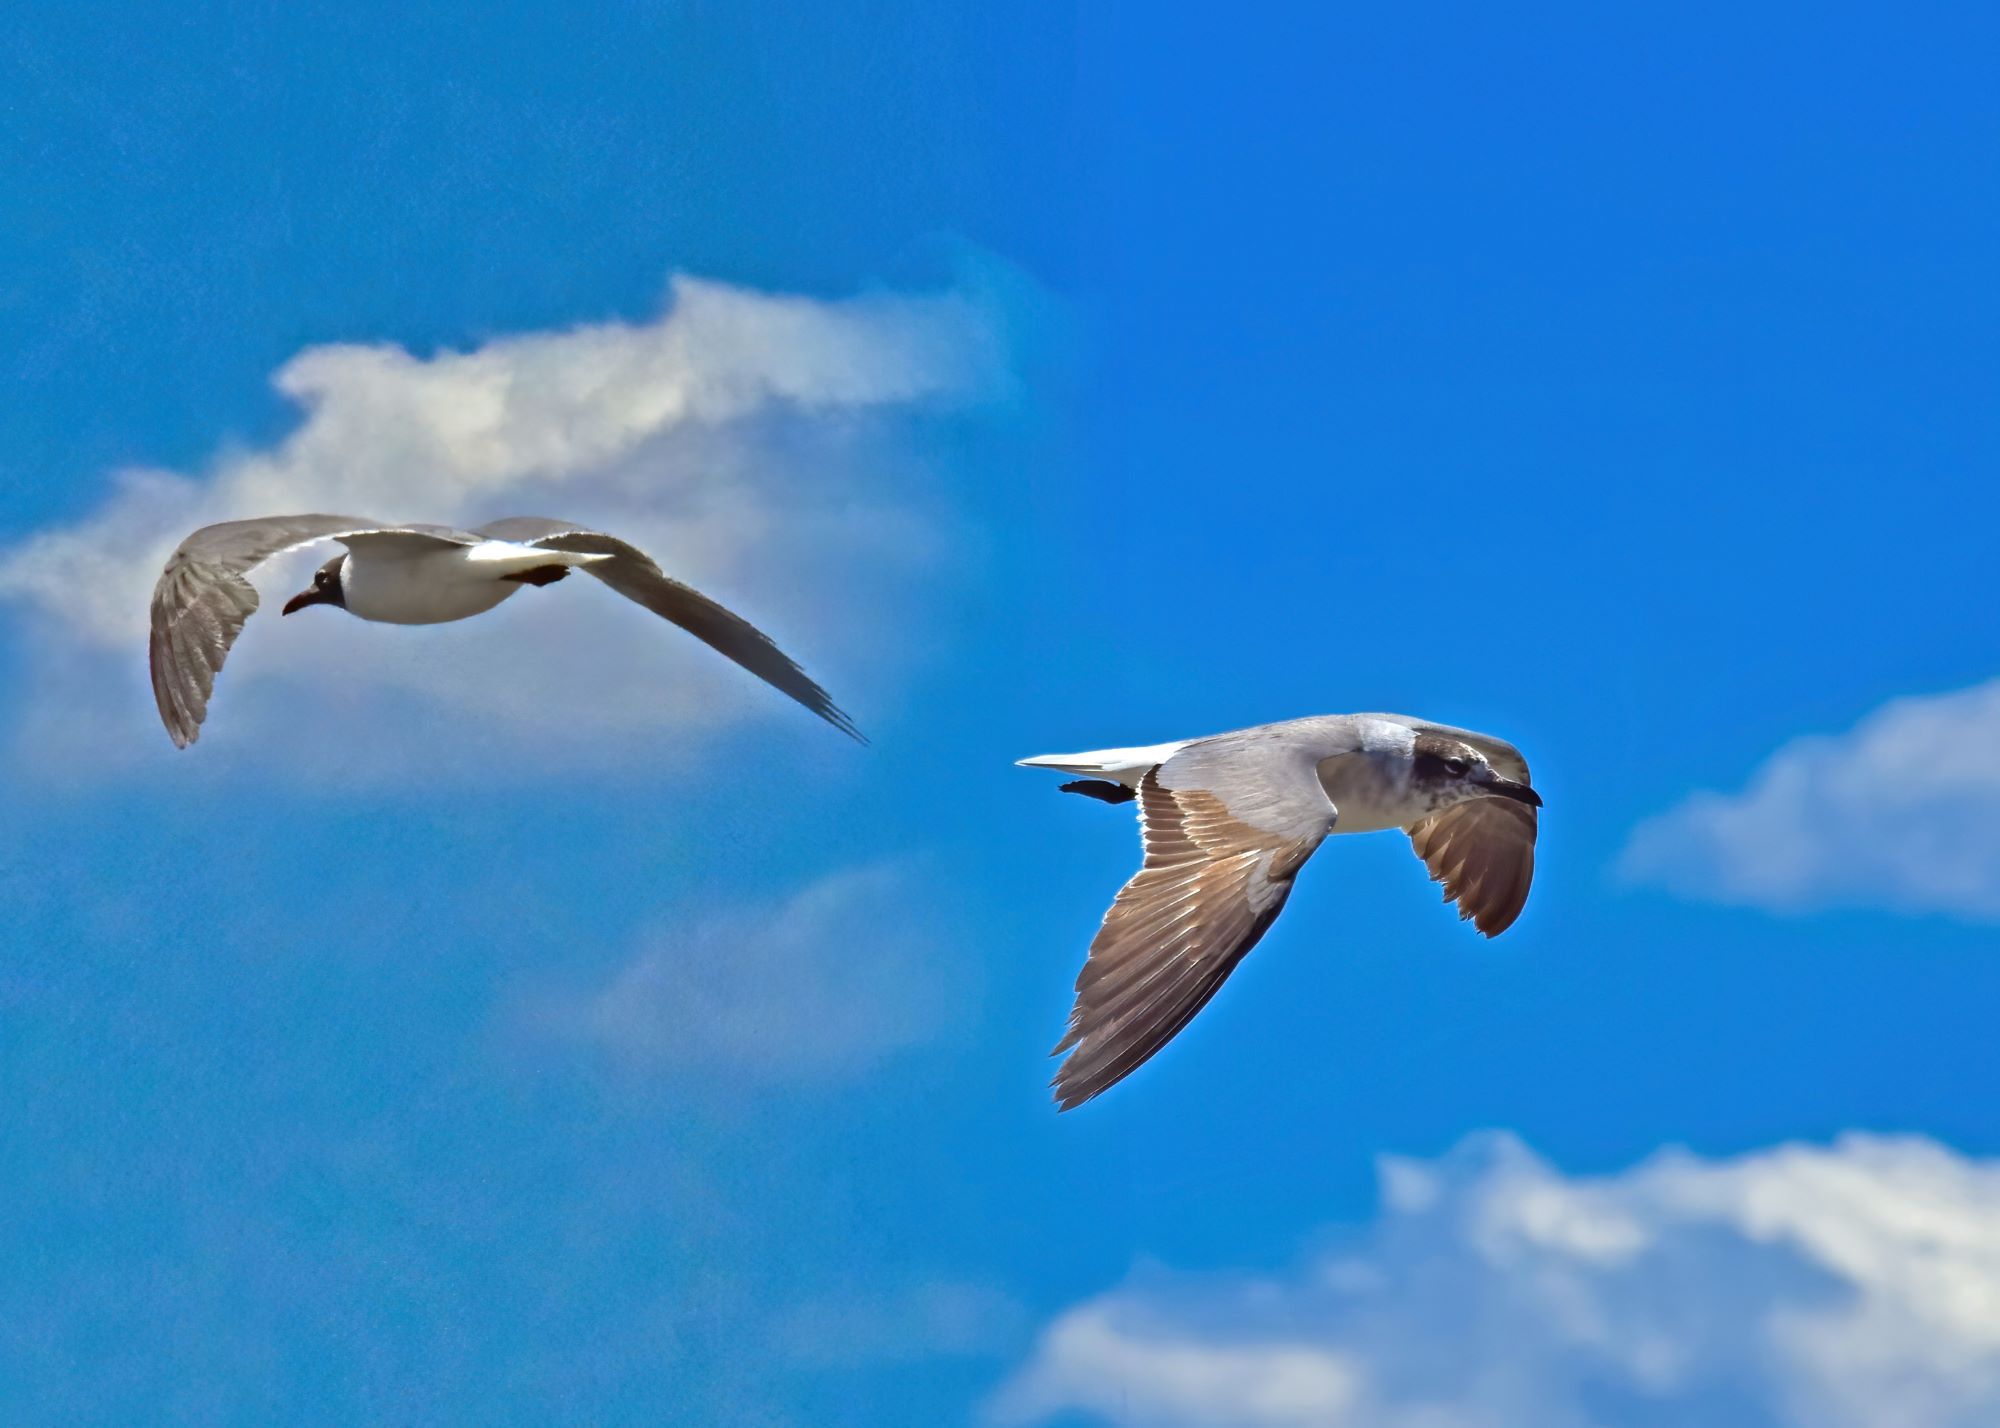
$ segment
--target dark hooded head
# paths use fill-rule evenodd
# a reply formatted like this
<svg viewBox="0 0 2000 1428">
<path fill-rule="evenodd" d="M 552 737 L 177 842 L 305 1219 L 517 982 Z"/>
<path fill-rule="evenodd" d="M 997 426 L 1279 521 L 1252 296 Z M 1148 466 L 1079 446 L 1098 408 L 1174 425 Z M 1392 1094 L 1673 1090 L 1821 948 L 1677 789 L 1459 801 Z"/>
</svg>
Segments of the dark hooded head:
<svg viewBox="0 0 2000 1428">
<path fill-rule="evenodd" d="M 347 556 L 343 553 L 329 560 L 316 571 L 310 586 L 286 602 L 280 613 L 287 615 L 312 605 L 323 604 L 345 609 L 345 596 L 341 578 L 341 570 Z"/>
<path fill-rule="evenodd" d="M 1543 800 L 1529 785 L 1499 776 L 1481 751 L 1457 739 L 1433 733 L 1416 734 L 1412 749 L 1412 779 L 1418 788 L 1430 791 L 1435 808 L 1477 797 L 1504 797 L 1538 808 Z"/>
</svg>

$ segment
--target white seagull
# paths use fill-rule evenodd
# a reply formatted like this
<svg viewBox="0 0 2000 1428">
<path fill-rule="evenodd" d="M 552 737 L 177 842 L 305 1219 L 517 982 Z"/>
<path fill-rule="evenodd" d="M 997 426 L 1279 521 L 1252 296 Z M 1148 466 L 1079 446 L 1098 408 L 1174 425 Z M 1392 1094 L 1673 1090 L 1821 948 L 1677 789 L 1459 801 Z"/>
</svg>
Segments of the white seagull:
<svg viewBox="0 0 2000 1428">
<path fill-rule="evenodd" d="M 1530 786 L 1528 765 L 1513 744 L 1491 736 L 1393 714 L 1306 717 L 1178 743 L 1026 758 L 1020 764 L 1094 776 L 1061 787 L 1108 802 L 1139 802 L 1143 866 L 1118 894 L 1090 947 L 1065 1035 L 1052 1054 L 1068 1053 L 1053 1082 L 1057 1103 L 1065 1111 L 1105 1091 L 1153 1056 L 1201 1009 L 1281 912 L 1298 871 L 1329 834 L 1403 829 L 1445 894 L 1489 938 L 1507 929 L 1521 913 L 1532 881 L 1540 797 Z"/>
<path fill-rule="evenodd" d="M 862 735 L 822 689 L 757 628 L 692 588 L 666 575 L 644 552 L 610 535 L 561 520 L 513 516 L 468 532 L 437 525 L 395 525 L 342 515 L 299 514 L 225 522 L 198 529 L 175 550 L 156 585 L 151 606 L 150 667 L 159 712 L 174 743 L 183 749 L 197 739 L 217 673 L 259 598 L 246 573 L 272 556 L 322 540 L 336 540 L 347 548 L 316 571 L 312 585 L 284 604 L 285 616 L 315 604 L 331 605 L 366 620 L 402 625 L 452 622 L 490 610 L 526 585 L 552 585 L 577 567 L 700 639 L 859 741 Z"/>
</svg>

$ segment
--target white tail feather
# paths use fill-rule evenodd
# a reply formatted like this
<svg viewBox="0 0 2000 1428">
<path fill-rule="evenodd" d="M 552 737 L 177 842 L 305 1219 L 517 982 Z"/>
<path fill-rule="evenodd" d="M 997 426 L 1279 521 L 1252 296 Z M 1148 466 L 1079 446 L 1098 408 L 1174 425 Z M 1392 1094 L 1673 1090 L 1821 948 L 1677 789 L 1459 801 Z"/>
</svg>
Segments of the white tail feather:
<svg viewBox="0 0 2000 1428">
<path fill-rule="evenodd" d="M 490 568 L 498 572 L 554 565 L 575 567 L 587 565 L 609 557 L 602 553 L 560 550 L 514 542 L 486 540 L 465 549 L 464 559 L 472 565 Z"/>
<path fill-rule="evenodd" d="M 1040 755 L 1019 760 L 1018 766 L 1054 769 L 1063 772 L 1102 776 L 1134 787 L 1148 770 L 1164 762 L 1186 745 L 1184 741 L 1156 745 L 1061 754 Z"/>
</svg>

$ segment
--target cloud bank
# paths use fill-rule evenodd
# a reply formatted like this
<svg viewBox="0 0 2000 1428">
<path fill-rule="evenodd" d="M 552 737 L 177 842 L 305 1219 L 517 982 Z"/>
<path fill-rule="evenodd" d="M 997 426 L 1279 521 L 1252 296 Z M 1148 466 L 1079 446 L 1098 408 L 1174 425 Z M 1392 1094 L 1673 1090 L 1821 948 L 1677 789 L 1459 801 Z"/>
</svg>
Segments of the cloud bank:
<svg viewBox="0 0 2000 1428">
<path fill-rule="evenodd" d="M 258 513 L 317 510 L 465 524 L 510 514 L 556 515 L 605 525 L 650 550 L 667 568 L 760 622 L 859 715 L 870 704 L 838 676 L 872 661 L 869 608 L 933 558 L 939 544 L 933 451 L 916 434 L 943 415 L 1007 398 L 1012 386 L 998 278 L 971 269 L 956 288 L 925 294 L 878 293 L 831 301 L 764 293 L 681 276 L 659 318 L 505 337 L 471 350 L 420 357 L 390 345 L 309 348 L 276 373 L 276 387 L 304 413 L 296 430 L 268 449 L 226 452 L 196 477 L 149 469 L 117 472 L 104 505 L 78 525 L 35 532 L 0 554 L 0 596 L 26 615 L 40 717 L 26 733 L 33 747 L 98 759 L 143 737 L 163 748 L 142 678 L 146 607 L 153 581 L 173 545 L 198 525 Z M 597 589 L 556 587 L 463 626 L 423 629 L 366 627 L 338 617 L 277 623 L 268 596 L 327 555 L 317 548 L 258 576 L 267 599 L 219 683 L 205 753 L 265 736 L 297 751 L 302 721 L 362 730 L 361 743 L 443 708 L 541 737 L 557 730 L 694 732 L 781 712 L 784 701 L 685 637 Z M 275 706 L 257 696 L 270 681 L 291 685 Z"/>
<path fill-rule="evenodd" d="M 1066 1414 L 1137 1428 L 1652 1428 L 1698 1422 L 1708 1428 L 1979 1428 L 2000 1421 L 2000 1161 L 1970 1159 L 1928 1140 L 1848 1135 L 1829 1147 L 1789 1145 L 1721 1161 L 1671 1151 L 1609 1177 L 1568 1178 L 1504 1135 L 1473 1139 L 1439 1162 L 1384 1161 L 1381 1218 L 1356 1238 L 1282 1273 L 1200 1277 L 1153 1269 L 1056 1317 L 992 1408 L 996 1421 L 1029 1424 Z"/>
<path fill-rule="evenodd" d="M 879 864 L 843 870 L 808 884 L 773 907 L 737 907 L 648 936 L 636 956 L 599 987 L 579 995 L 540 999 L 529 1019 L 548 1034 L 589 1045 L 629 1070 L 737 1086 L 848 1081 L 960 1025 L 970 1000 L 962 961 L 950 958 L 924 907 L 924 882 L 902 864 Z"/>
<path fill-rule="evenodd" d="M 1797 738 L 1767 759 L 1737 795 L 1703 792 L 1636 828 L 1618 864 L 1622 876 L 1696 897 L 1784 910 L 1836 905 L 1877 906 L 1908 911 L 1934 911 L 1983 920 L 2000 918 L 2000 679 L 1959 692 L 1893 700 L 1842 736 Z"/>
</svg>

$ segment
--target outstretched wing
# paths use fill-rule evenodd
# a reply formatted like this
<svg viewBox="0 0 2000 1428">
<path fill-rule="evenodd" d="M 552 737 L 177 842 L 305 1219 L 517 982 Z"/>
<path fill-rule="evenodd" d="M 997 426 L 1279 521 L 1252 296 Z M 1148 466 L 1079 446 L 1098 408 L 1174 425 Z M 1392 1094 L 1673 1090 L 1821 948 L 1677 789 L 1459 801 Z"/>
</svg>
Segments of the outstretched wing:
<svg viewBox="0 0 2000 1428">
<path fill-rule="evenodd" d="M 1433 880 L 1442 884 L 1446 900 L 1457 902 L 1462 920 L 1471 920 L 1482 935 L 1493 938 L 1513 925 L 1524 908 L 1533 879 L 1539 810 L 1513 799 L 1493 797 L 1462 802 L 1423 819 L 1407 828 L 1415 852 L 1426 864 Z M 1459 739 L 1480 750 L 1500 775 L 1525 785 L 1531 782 L 1528 765 L 1516 746 L 1492 736 L 1446 726 L 1409 721 L 1420 732 L 1434 732 Z"/>
<path fill-rule="evenodd" d="M 1144 856 L 1141 870 L 1117 894 L 1079 976 L 1068 1031 L 1054 1053 L 1069 1052 L 1054 1081 L 1056 1100 L 1065 1111 L 1099 1094 L 1147 1061 L 1191 1020 L 1279 915 L 1298 871 L 1334 825 L 1336 814 L 1317 777 L 1317 758 L 1302 744 L 1231 735 L 1192 744 L 1143 776 L 1137 788 Z"/>
<path fill-rule="evenodd" d="M 632 545 L 607 534 L 567 522 L 537 517 L 516 517 L 496 521 L 477 530 L 482 536 L 559 550 L 599 554 L 610 557 L 581 567 L 612 589 L 674 623 L 862 743 L 866 741 L 850 719 L 812 679 L 761 630 L 702 593 L 666 575 L 650 557 Z"/>
<path fill-rule="evenodd" d="M 258 607 L 258 594 L 245 576 L 257 565 L 278 554 L 319 540 L 383 529 L 383 523 L 342 515 L 302 514 L 226 522 L 201 528 L 185 539 L 168 560 L 152 597 L 149 654 L 152 683 L 161 717 L 176 746 L 185 748 L 197 739 L 216 677 L 246 620 Z"/>
</svg>

